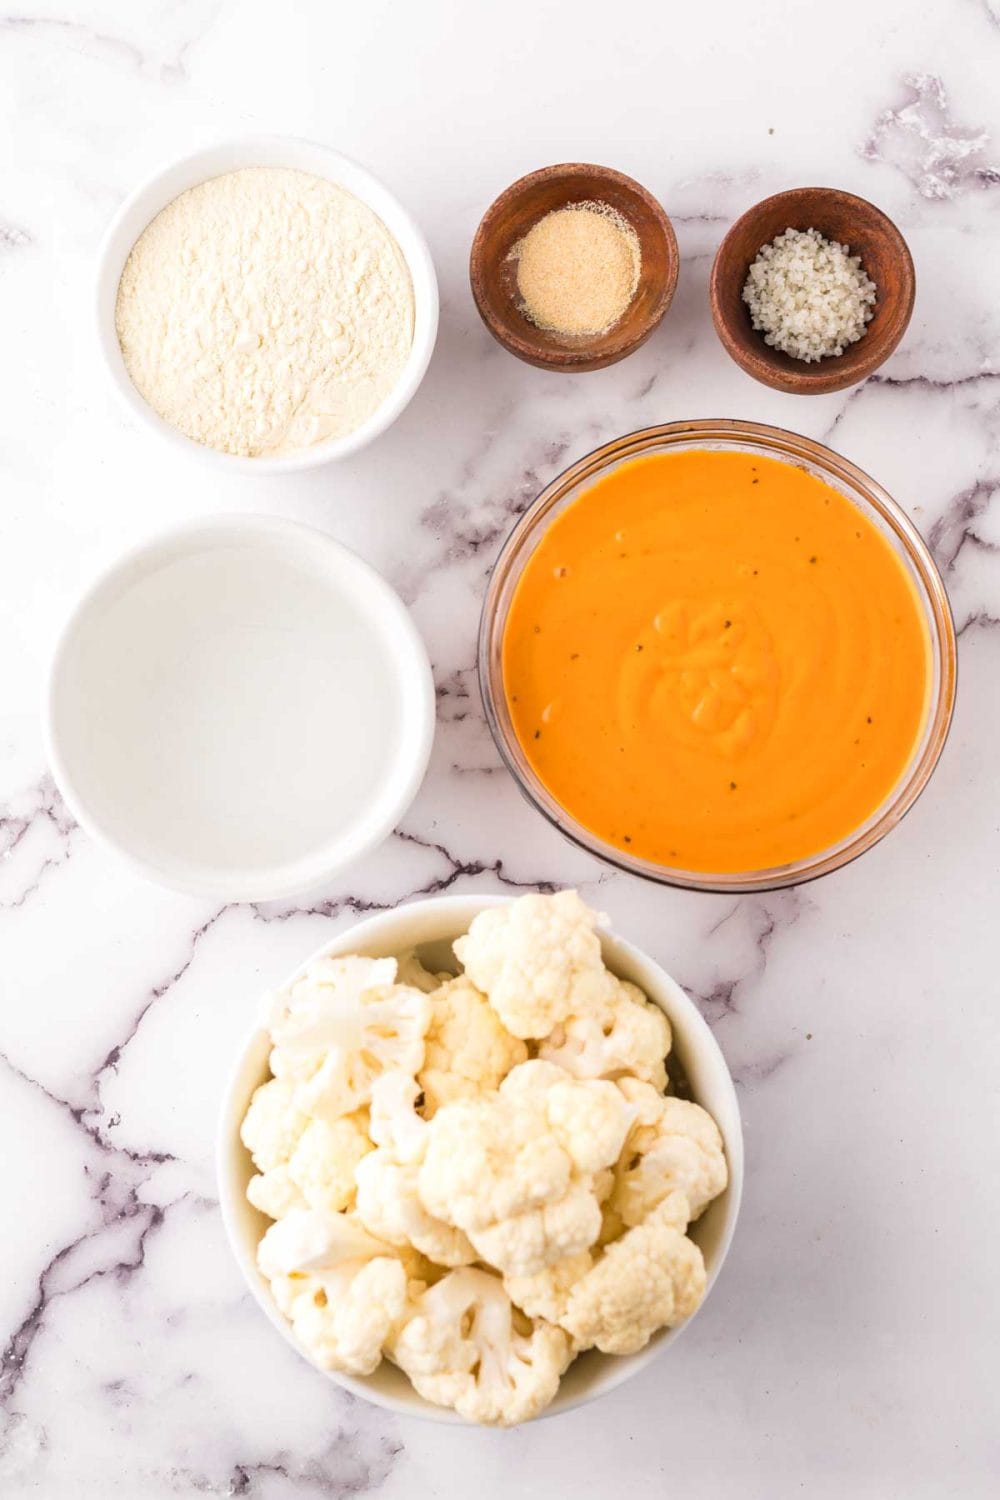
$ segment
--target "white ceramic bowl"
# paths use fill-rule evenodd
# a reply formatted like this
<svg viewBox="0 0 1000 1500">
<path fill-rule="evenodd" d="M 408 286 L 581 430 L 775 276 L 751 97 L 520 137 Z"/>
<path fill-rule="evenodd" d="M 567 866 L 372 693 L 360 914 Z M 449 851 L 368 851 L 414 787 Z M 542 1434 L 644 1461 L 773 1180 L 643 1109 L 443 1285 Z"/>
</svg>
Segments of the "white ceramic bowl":
<svg viewBox="0 0 1000 1500">
<path fill-rule="evenodd" d="M 168 164 L 137 188 L 121 205 L 105 235 L 99 255 L 96 289 L 97 332 L 103 359 L 118 394 L 131 414 L 175 447 L 233 472 L 272 475 L 313 468 L 359 451 L 392 424 L 416 393 L 431 359 L 437 333 L 439 305 L 437 281 L 430 253 L 421 231 L 403 206 L 378 179 L 352 160 L 320 144 L 292 137 L 258 136 L 223 142 Z M 247 457 L 226 454 L 193 441 L 159 416 L 138 392 L 127 371 L 115 328 L 115 308 L 120 278 L 132 246 L 153 218 L 181 193 L 213 177 L 251 166 L 297 169 L 327 179 L 356 196 L 376 213 L 399 245 L 411 275 L 414 297 L 414 335 L 409 357 L 395 389 L 368 419 L 352 433 L 286 455 Z"/>
<path fill-rule="evenodd" d="M 673 1031 L 673 1052 L 685 1071 L 694 1098 L 715 1117 L 724 1140 L 729 1169 L 729 1185 L 691 1229 L 705 1257 L 709 1293 L 725 1260 L 736 1224 L 743 1184 L 743 1144 L 738 1104 L 732 1081 L 717 1042 L 692 1001 L 656 962 L 616 935 L 602 932 L 604 960 L 618 976 L 635 982 L 668 1015 Z M 239 1137 L 240 1125 L 254 1090 L 268 1077 L 268 1035 L 257 1026 L 244 1044 L 227 1087 L 219 1120 L 216 1160 L 221 1211 L 231 1246 L 253 1296 L 280 1334 L 304 1356 L 256 1266 L 256 1248 L 269 1222 L 245 1199 L 246 1186 L 255 1169 Z M 504 904 L 507 898 L 492 896 L 452 896 L 420 901 L 368 918 L 338 935 L 298 968 L 290 981 L 321 956 L 357 953 L 388 957 L 415 948 L 431 970 L 456 969 L 451 943 L 483 908 Z M 545 1416 L 566 1412 L 614 1389 L 671 1347 L 691 1322 L 660 1332 L 641 1353 L 623 1358 L 590 1352 L 574 1360 Z M 323 1372 L 353 1393 L 399 1414 L 441 1421 L 461 1421 L 454 1412 L 430 1404 L 416 1393 L 407 1378 L 386 1360 L 372 1376 L 364 1378 Z"/>
<path fill-rule="evenodd" d="M 381 843 L 413 800 L 425 772 L 433 736 L 436 700 L 426 650 L 406 609 L 387 583 L 367 564 L 323 532 L 290 521 L 253 515 L 221 518 L 182 526 L 126 554 L 90 586 L 63 627 L 50 670 L 45 728 L 50 766 L 70 810 L 86 830 L 157 884 L 230 901 L 282 898 L 314 887 Z"/>
</svg>

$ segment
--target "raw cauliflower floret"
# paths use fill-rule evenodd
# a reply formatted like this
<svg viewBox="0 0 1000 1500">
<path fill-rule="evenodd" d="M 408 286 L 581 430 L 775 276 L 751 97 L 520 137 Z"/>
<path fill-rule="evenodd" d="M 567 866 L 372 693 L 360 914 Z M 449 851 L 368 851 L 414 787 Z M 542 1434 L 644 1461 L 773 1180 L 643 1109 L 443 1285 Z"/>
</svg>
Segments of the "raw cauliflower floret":
<svg viewBox="0 0 1000 1500">
<path fill-rule="evenodd" d="M 292 1304 L 290 1318 L 294 1334 L 321 1368 L 359 1375 L 370 1375 L 381 1362 L 384 1345 L 403 1318 L 407 1308 L 407 1273 L 400 1259 L 380 1257 L 318 1279 L 318 1284 Z"/>
<path fill-rule="evenodd" d="M 422 1158 L 427 1139 L 427 1123 L 417 1111 L 416 1106 L 420 1091 L 419 1086 L 412 1075 L 401 1070 L 388 1070 L 374 1082 L 369 1117 L 369 1135 L 375 1144 L 390 1151 L 399 1160 L 416 1160 Z"/>
<path fill-rule="evenodd" d="M 647 999 L 638 987 L 610 976 L 605 995 L 596 995 L 593 1009 L 572 1014 L 557 1024 L 539 1047 L 539 1057 L 557 1064 L 576 1077 L 615 1079 L 624 1076 L 636 1076 L 662 1091 L 666 1085 L 665 1059 L 671 1047 L 671 1030 L 665 1014 Z"/>
<path fill-rule="evenodd" d="M 364 1111 L 330 1121 L 320 1119 L 312 1120 L 304 1131 L 288 1164 L 288 1176 L 308 1207 L 333 1213 L 352 1207 L 355 1197 L 355 1170 L 361 1159 L 373 1149 L 366 1127 L 367 1117 Z"/>
<path fill-rule="evenodd" d="M 287 1164 L 281 1164 L 251 1178 L 247 1185 L 246 1195 L 251 1204 L 260 1211 L 273 1219 L 279 1219 L 294 1208 L 307 1206 L 296 1184 L 292 1181 Z"/>
<path fill-rule="evenodd" d="M 391 1154 L 380 1148 L 367 1156 L 357 1169 L 357 1213 L 370 1231 L 389 1243 L 400 1247 L 411 1245 L 433 1263 L 449 1267 L 473 1264 L 479 1257 L 464 1232 L 430 1214 L 422 1204 L 418 1191 L 419 1163 L 394 1161 Z"/>
<path fill-rule="evenodd" d="M 340 1041 L 342 1013 L 350 1014 L 356 1003 L 372 991 L 382 991 L 394 985 L 398 966 L 393 958 L 375 959 L 354 955 L 338 958 L 323 958 L 310 965 L 305 973 L 283 989 L 265 996 L 261 1022 L 272 1038 L 271 1068 L 274 1075 L 302 1081 L 308 1078 L 322 1062 L 327 1047 Z"/>
<path fill-rule="evenodd" d="M 255 1164 L 263 1174 L 287 1164 L 309 1122 L 308 1114 L 299 1103 L 294 1083 L 287 1079 L 273 1078 L 255 1090 L 240 1129 L 241 1140 L 250 1152 Z"/>
<path fill-rule="evenodd" d="M 577 1351 L 595 1347 L 608 1354 L 632 1354 L 643 1348 L 655 1331 L 674 1326 L 690 1315 L 700 1304 L 707 1282 L 700 1248 L 684 1234 L 690 1208 L 683 1193 L 670 1193 L 644 1222 L 607 1247 L 591 1269 L 571 1286 L 559 1323 L 572 1337 Z"/>
<path fill-rule="evenodd" d="M 431 994 L 431 1022 L 425 1038 L 425 1061 L 418 1078 L 424 1097 L 423 1113 L 428 1120 L 442 1104 L 495 1089 L 510 1070 L 527 1059 L 527 1049 L 524 1042 L 507 1032 L 494 1009 L 466 975 L 448 980 Z"/>
<path fill-rule="evenodd" d="M 443 972 L 436 973 L 427 969 L 414 951 L 410 950 L 399 957 L 397 963 L 396 982 L 415 988 L 430 995 L 453 976 Z"/>
<path fill-rule="evenodd" d="M 419 989 L 395 983 L 397 960 L 350 957 L 320 959 L 272 1002 L 268 1022 L 275 1045 L 271 1057 L 272 1072 L 285 1081 L 298 1081 L 300 1106 L 310 1114 L 331 1121 L 369 1103 L 373 1081 L 386 1069 L 399 1069 L 413 1076 L 424 1063 L 424 1035 L 430 1022 L 430 998 Z"/>
<path fill-rule="evenodd" d="M 415 1300 L 411 1315 L 390 1341 L 389 1356 L 407 1373 L 419 1395 L 436 1404 L 452 1407 L 468 1420 L 505 1426 L 532 1419 L 553 1399 L 572 1352 L 564 1331 L 543 1323 L 532 1326 L 519 1318 L 499 1279 L 486 1271 L 468 1268 L 453 1271 Z"/>
<path fill-rule="evenodd" d="M 621 1092 L 612 1083 L 596 1080 L 576 1080 L 559 1067 L 540 1059 L 532 1059 L 513 1069 L 500 1087 L 499 1094 L 504 1100 L 529 1104 L 544 1111 L 547 1125 L 563 1144 L 578 1171 L 593 1177 L 606 1171 L 619 1155 L 625 1138 L 622 1134 L 623 1124 L 627 1133 L 635 1116 L 635 1109 L 630 1103 L 624 1116 L 620 1106 Z"/>
<path fill-rule="evenodd" d="M 355 1216 L 342 1213 L 331 1214 L 304 1208 L 296 1208 L 271 1225 L 258 1244 L 257 1261 L 262 1274 L 269 1279 L 282 1276 L 305 1275 L 332 1270 L 344 1264 L 366 1260 L 389 1252 L 389 1247 L 370 1234 Z"/>
<path fill-rule="evenodd" d="M 418 1177 L 420 1199 L 432 1215 L 464 1230 L 481 1257 L 506 1274 L 525 1275 L 589 1248 L 599 1236 L 602 1217 L 594 1177 L 617 1160 L 632 1120 L 632 1110 L 614 1084 L 574 1080 L 552 1065 L 531 1060 L 514 1069 L 496 1093 L 443 1106 L 428 1125 L 428 1142 Z"/>
<path fill-rule="evenodd" d="M 290 1319 L 295 1335 L 320 1367 L 355 1374 L 371 1374 L 381 1361 L 383 1346 L 406 1313 L 408 1270 L 387 1245 L 370 1235 L 358 1221 L 348 1215 L 324 1213 L 308 1209 L 294 1209 L 271 1226 L 258 1245 L 257 1260 L 262 1274 L 269 1279 L 276 1302 Z"/>
<path fill-rule="evenodd" d="M 471 981 L 486 994 L 508 1032 L 522 1039 L 544 1039 L 565 1017 L 590 1010 L 610 979 L 603 965 L 600 941 L 595 929 L 601 918 L 584 904 L 575 890 L 550 895 L 526 895 L 503 907 L 490 908 L 476 915 L 467 934 L 454 942 L 454 950 Z"/>
<path fill-rule="evenodd" d="M 698 1218 L 710 1202 L 724 1190 L 729 1179 L 721 1134 L 713 1118 L 696 1103 L 664 1095 L 637 1079 L 621 1079 L 618 1087 L 638 1113 L 615 1171 L 615 1185 L 608 1202 L 608 1210 L 629 1227 L 642 1223 L 653 1209 L 674 1191 L 683 1192 L 689 1204 L 691 1220 Z"/>
<path fill-rule="evenodd" d="M 357 1215 L 373 1234 L 395 1246 L 412 1246 L 431 1261 L 446 1267 L 473 1264 L 478 1255 L 463 1232 L 428 1212 L 418 1194 L 418 1176 L 428 1140 L 428 1125 L 414 1110 L 419 1088 L 415 1080 L 402 1073 L 385 1073 L 373 1088 L 370 1129 L 379 1146 L 356 1166 Z"/>
<path fill-rule="evenodd" d="M 557 1325 L 564 1315 L 572 1287 L 593 1267 L 593 1255 L 586 1251 L 548 1266 L 529 1276 L 504 1276 L 504 1285 L 512 1301 L 530 1317 L 542 1319 Z"/>
</svg>

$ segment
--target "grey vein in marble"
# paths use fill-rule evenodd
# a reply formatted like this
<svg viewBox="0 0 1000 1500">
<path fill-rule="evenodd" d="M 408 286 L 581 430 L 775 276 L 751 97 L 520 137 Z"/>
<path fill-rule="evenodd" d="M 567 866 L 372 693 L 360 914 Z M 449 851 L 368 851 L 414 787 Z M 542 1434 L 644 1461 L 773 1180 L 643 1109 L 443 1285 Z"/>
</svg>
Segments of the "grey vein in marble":
<svg viewBox="0 0 1000 1500">
<path fill-rule="evenodd" d="M 954 571 L 964 547 L 969 544 L 992 552 L 998 550 L 997 544 L 980 536 L 973 523 L 985 515 L 1000 487 L 1000 478 L 993 477 L 976 481 L 949 501 L 944 511 L 930 528 L 927 539 L 931 552 L 942 571 L 947 574 Z"/>
<path fill-rule="evenodd" d="M 971 190 L 996 187 L 1000 182 L 1000 167 L 984 158 L 991 139 L 986 129 L 961 126 L 953 122 L 943 79 L 927 72 L 909 72 L 901 79 L 907 95 L 902 104 L 884 109 L 870 135 L 859 150 L 863 159 L 889 164 L 901 171 L 925 199 L 949 199 Z"/>
<path fill-rule="evenodd" d="M 50 774 L 46 772 L 36 783 L 16 795 L 0 808 L 0 910 L 20 908 L 37 892 L 48 874 L 70 858 L 72 845 L 78 826 L 66 806 Z"/>
<path fill-rule="evenodd" d="M 741 966 L 735 972 L 717 977 L 708 990 L 700 990 L 689 983 L 685 987 L 698 1004 L 710 1025 L 716 1026 L 727 1017 L 739 1015 L 743 991 L 762 977 L 766 970 L 771 944 L 779 934 L 793 926 L 804 908 L 804 897 L 796 888 L 785 891 L 741 898 L 708 929 L 708 939 L 713 938 L 736 919 L 748 920 L 751 924 L 754 959 L 751 967 Z"/>
<path fill-rule="evenodd" d="M 173 1159 L 167 1153 L 135 1151 L 111 1145 L 98 1127 L 87 1122 L 88 1110 L 55 1094 L 0 1054 L 0 1066 L 40 1093 L 83 1134 L 86 1151 L 84 1170 L 92 1186 L 89 1203 L 96 1220 L 53 1253 L 38 1274 L 34 1298 L 18 1326 L 11 1331 L 0 1358 L 0 1410 L 7 1409 L 24 1375 L 31 1350 L 53 1298 L 68 1296 L 101 1277 L 112 1276 L 122 1281 L 143 1267 L 147 1237 L 163 1223 L 165 1210 L 156 1204 L 142 1202 L 137 1194 L 153 1168 Z M 97 1094 L 97 1074 L 89 1084 L 89 1092 Z M 2 1458 L 4 1437 L 0 1432 L 0 1454 Z"/>
<path fill-rule="evenodd" d="M 439 542 L 444 544 L 443 557 L 448 563 L 460 562 L 491 552 L 506 535 L 513 523 L 536 497 L 548 481 L 542 478 L 539 471 L 543 464 L 548 471 L 555 472 L 570 448 L 570 438 L 561 438 L 547 441 L 539 465 L 524 469 L 509 492 L 475 501 L 462 499 L 453 491 L 438 496 L 422 513 L 421 522 Z"/>
</svg>

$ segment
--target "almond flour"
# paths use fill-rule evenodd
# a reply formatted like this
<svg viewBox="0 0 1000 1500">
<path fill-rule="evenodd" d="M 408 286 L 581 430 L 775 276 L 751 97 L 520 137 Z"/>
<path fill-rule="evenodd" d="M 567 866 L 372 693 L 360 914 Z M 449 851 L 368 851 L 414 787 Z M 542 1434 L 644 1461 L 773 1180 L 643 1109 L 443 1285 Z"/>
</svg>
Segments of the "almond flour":
<svg viewBox="0 0 1000 1500">
<path fill-rule="evenodd" d="M 370 417 L 397 384 L 413 342 L 413 287 L 402 252 L 379 218 L 359 199 L 326 180 L 294 169 L 248 168 L 215 177 L 178 196 L 147 227 L 131 250 L 117 292 L 116 327 L 128 373 L 145 400 L 166 420 L 194 441 L 230 454 L 251 456 L 291 452 L 352 432 Z"/>
<path fill-rule="evenodd" d="M 638 236 L 624 218 L 606 203 L 584 201 L 547 213 L 510 251 L 517 264 L 517 284 L 526 316 L 540 328 L 565 335 L 594 335 L 606 332 L 622 317 L 636 291 L 642 264 Z"/>
</svg>

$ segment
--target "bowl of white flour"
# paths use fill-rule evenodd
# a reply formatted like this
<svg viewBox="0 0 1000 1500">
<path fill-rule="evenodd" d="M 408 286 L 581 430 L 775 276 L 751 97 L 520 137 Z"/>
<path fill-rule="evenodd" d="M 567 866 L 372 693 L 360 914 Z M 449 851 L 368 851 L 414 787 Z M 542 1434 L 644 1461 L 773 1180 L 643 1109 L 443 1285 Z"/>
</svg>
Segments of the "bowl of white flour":
<svg viewBox="0 0 1000 1500">
<path fill-rule="evenodd" d="M 355 453 L 389 427 L 413 397 L 429 364 L 438 328 L 438 289 L 430 252 L 415 222 L 389 190 L 358 164 L 319 144 L 293 138 L 261 137 L 221 143 L 166 166 L 135 191 L 118 210 L 102 245 L 96 284 L 99 344 L 115 387 L 131 413 L 172 444 L 230 469 L 267 475 L 309 468 Z"/>
</svg>

